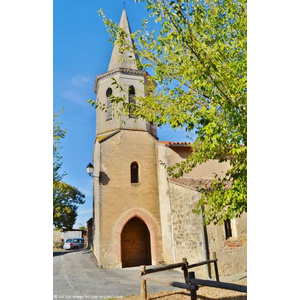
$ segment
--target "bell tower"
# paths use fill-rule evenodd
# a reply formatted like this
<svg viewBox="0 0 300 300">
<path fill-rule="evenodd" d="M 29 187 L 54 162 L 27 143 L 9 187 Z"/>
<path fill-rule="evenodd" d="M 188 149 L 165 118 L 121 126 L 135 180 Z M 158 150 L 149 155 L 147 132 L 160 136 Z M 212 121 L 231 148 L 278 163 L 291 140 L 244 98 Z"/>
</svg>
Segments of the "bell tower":
<svg viewBox="0 0 300 300">
<path fill-rule="evenodd" d="M 94 207 L 93 251 L 101 267 L 110 268 L 131 267 L 133 266 L 155 264 L 162 260 L 162 244 L 160 215 L 158 191 L 156 150 L 157 133 L 155 124 L 150 124 L 145 120 L 135 117 L 131 111 L 128 115 L 115 113 L 110 97 L 113 95 L 123 97 L 129 102 L 134 101 L 136 97 L 145 96 L 145 85 L 149 75 L 143 70 L 139 70 L 133 58 L 138 59 L 132 51 L 125 51 L 121 54 L 118 45 L 114 45 L 109 65 L 107 72 L 96 77 L 95 84 L 95 90 L 98 102 L 106 106 L 105 110 L 96 109 L 96 136 L 94 148 L 94 187 L 93 191 Z M 134 48 L 134 43 L 130 36 L 131 32 L 125 8 L 121 15 L 120 25 L 127 34 L 127 42 Z M 122 91 L 114 86 L 114 81 L 122 87 Z"/>
<path fill-rule="evenodd" d="M 126 129 L 147 131 L 156 137 L 157 133 L 156 126 L 142 119 L 136 119 L 134 115 L 130 113 L 127 117 L 124 112 L 120 115 L 115 112 L 120 108 L 110 102 L 111 95 L 120 97 L 125 96 L 128 102 L 135 101 L 134 98 L 145 95 L 145 89 L 144 85 L 147 79 L 148 73 L 142 70 L 138 70 L 134 58 L 138 60 L 137 56 L 134 52 L 128 51 L 124 51 L 121 55 L 118 45 L 114 45 L 109 65 L 107 72 L 96 77 L 95 84 L 95 92 L 97 95 L 97 102 L 106 107 L 106 110 L 97 110 L 96 123 L 96 135 L 100 138 L 116 130 Z M 131 37 L 131 32 L 125 8 L 123 10 L 119 26 L 127 33 L 126 41 L 134 50 L 134 43 Z M 114 80 L 124 89 L 121 91 L 113 85 Z"/>
</svg>

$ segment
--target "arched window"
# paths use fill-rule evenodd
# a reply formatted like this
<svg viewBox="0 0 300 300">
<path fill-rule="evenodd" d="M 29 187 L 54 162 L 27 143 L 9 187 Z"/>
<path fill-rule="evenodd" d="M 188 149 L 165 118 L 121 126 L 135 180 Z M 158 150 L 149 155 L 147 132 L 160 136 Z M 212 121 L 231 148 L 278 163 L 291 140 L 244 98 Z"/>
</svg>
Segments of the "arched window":
<svg viewBox="0 0 300 300">
<path fill-rule="evenodd" d="M 106 92 L 106 120 L 111 120 L 112 118 L 112 101 L 111 103 L 112 89 L 110 88 L 108 88 Z"/>
<path fill-rule="evenodd" d="M 133 162 L 131 165 L 131 183 L 138 183 L 139 181 L 139 167 L 137 163 L 138 162 Z"/>
<path fill-rule="evenodd" d="M 136 104 L 135 97 L 135 88 L 132 86 L 130 86 L 129 89 L 129 94 L 128 96 L 129 100 L 129 104 L 135 105 Z M 133 112 L 134 111 L 133 107 L 130 106 L 129 109 L 129 117 L 131 118 L 135 118 L 135 116 Z"/>
<path fill-rule="evenodd" d="M 230 219 L 228 219 L 224 221 L 225 231 L 225 236 L 227 240 L 229 238 L 232 237 L 232 232 L 231 223 Z"/>
</svg>

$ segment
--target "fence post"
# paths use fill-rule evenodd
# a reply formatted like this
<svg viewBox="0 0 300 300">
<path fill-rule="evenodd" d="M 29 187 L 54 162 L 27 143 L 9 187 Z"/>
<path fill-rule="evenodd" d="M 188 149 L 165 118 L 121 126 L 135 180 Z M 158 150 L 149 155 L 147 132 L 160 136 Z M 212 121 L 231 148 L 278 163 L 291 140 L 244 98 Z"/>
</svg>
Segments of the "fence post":
<svg viewBox="0 0 300 300">
<path fill-rule="evenodd" d="M 182 260 L 185 265 L 185 266 L 182 267 L 183 272 L 184 274 L 184 281 L 187 282 L 186 278 L 188 277 L 188 263 L 187 258 L 182 258 Z"/>
<path fill-rule="evenodd" d="M 141 283 L 141 299 L 143 300 L 147 300 L 147 289 L 146 280 L 143 280 L 142 278 Z M 143 265 L 141 267 L 141 276 L 146 275 L 146 267 L 147 266 Z"/>
<path fill-rule="evenodd" d="M 190 292 L 191 300 L 196 300 L 197 298 L 197 291 L 195 290 L 190 290 Z M 188 272 L 188 278 L 191 279 L 195 279 L 195 273 L 193 272 Z"/>
<path fill-rule="evenodd" d="M 211 253 L 213 254 L 213 258 L 215 261 L 214 260 L 214 265 L 216 280 L 217 281 L 219 282 L 219 276 L 217 263 L 216 252 Z"/>
</svg>

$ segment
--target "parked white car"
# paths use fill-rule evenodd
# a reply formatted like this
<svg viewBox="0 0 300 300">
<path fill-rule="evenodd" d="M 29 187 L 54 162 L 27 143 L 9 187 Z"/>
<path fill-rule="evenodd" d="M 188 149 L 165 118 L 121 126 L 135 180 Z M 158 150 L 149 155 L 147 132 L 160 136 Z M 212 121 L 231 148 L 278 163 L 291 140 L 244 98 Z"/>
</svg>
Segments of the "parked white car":
<svg viewBox="0 0 300 300">
<path fill-rule="evenodd" d="M 72 239 L 67 239 L 65 243 L 64 244 L 63 248 L 67 250 L 75 249 L 84 248 L 84 239 L 82 238 L 70 238 Z"/>
</svg>

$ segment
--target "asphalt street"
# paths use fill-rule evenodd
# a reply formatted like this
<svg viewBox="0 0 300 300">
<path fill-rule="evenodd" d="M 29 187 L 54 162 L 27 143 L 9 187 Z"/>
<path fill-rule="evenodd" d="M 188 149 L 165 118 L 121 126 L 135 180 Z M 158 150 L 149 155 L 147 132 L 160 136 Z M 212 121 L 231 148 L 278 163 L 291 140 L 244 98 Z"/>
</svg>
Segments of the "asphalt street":
<svg viewBox="0 0 300 300">
<path fill-rule="evenodd" d="M 113 297 L 122 298 L 123 296 L 140 294 L 141 286 L 141 282 L 139 278 L 140 272 L 140 267 L 117 269 L 103 269 L 97 266 L 97 262 L 91 250 L 83 249 L 84 250 L 53 252 L 53 295 L 54 299 L 106 299 Z M 165 272 L 155 273 L 156 277 L 162 278 L 166 280 L 170 280 L 183 282 L 182 272 L 174 271 L 163 271 Z M 176 288 L 151 282 L 147 282 L 147 289 L 148 293 L 154 293 L 162 291 L 179 290 Z"/>
</svg>

